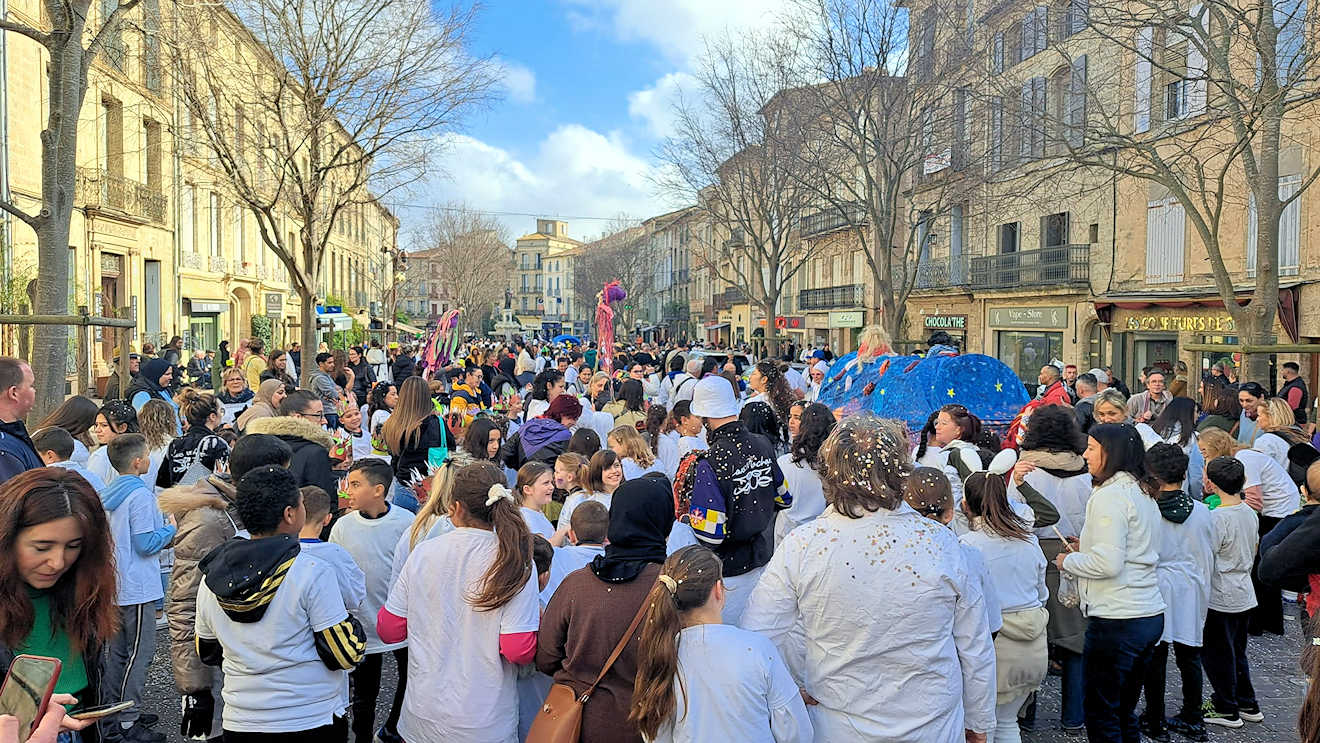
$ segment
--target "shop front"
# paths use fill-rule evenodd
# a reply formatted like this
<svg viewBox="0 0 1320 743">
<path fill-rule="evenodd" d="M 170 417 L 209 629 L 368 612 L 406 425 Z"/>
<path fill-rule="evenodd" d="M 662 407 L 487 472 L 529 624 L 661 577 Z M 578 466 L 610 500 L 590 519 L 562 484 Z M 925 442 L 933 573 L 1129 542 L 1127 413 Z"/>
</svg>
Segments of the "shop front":
<svg viewBox="0 0 1320 743">
<path fill-rule="evenodd" d="M 824 312 L 807 314 L 804 318 L 805 340 L 806 345 L 823 347 L 829 343 L 829 312 Z"/>
<path fill-rule="evenodd" d="M 922 319 L 927 338 L 941 331 L 950 336 L 956 346 L 961 349 L 966 347 L 968 316 L 964 314 L 958 315 L 935 315 L 924 315 Z"/>
<path fill-rule="evenodd" d="M 229 301 L 218 299 L 184 299 L 184 313 L 187 319 L 188 329 L 184 337 L 185 348 L 189 350 L 216 350 L 221 339 L 221 315 L 230 309 Z"/>
<path fill-rule="evenodd" d="M 987 324 L 993 340 L 995 357 L 1013 369 L 1024 382 L 1034 385 L 1039 375 L 1042 366 L 1063 359 L 1065 336 L 1069 326 L 1069 307 L 1061 306 L 1018 306 L 992 307 L 987 309 Z"/>
<path fill-rule="evenodd" d="M 1185 300 L 1174 302 L 1130 302 L 1096 303 L 1102 318 L 1107 318 L 1112 329 L 1114 368 L 1131 385 L 1145 368 L 1157 368 L 1169 373 L 1175 372 L 1177 363 L 1182 360 L 1190 370 L 1208 371 L 1221 358 L 1240 362 L 1240 355 L 1230 351 L 1196 352 L 1185 350 L 1185 346 L 1197 344 L 1235 344 L 1239 342 L 1236 323 L 1218 300 L 1190 301 Z"/>
<path fill-rule="evenodd" d="M 829 312 L 830 343 L 831 349 L 837 355 L 843 355 L 855 349 L 858 333 L 865 323 L 865 312 L 860 310 L 845 310 Z"/>
</svg>

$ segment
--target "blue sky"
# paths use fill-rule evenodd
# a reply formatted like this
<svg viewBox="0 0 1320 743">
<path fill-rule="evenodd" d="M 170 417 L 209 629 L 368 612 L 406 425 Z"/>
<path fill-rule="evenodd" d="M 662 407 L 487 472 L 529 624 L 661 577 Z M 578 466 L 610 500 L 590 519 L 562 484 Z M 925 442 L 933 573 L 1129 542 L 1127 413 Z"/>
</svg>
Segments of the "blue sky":
<svg viewBox="0 0 1320 743">
<path fill-rule="evenodd" d="M 785 3 L 780 0 L 485 0 L 473 40 L 474 52 L 497 55 L 503 66 L 503 100 L 471 117 L 460 131 L 445 137 L 447 145 L 439 163 L 446 173 L 432 181 L 427 192 L 409 199 L 423 204 L 461 202 L 474 209 L 542 215 L 610 218 L 622 213 L 640 220 L 676 207 L 656 194 L 650 180 L 656 147 L 668 131 L 672 96 L 689 78 L 705 36 L 768 23 Z M 600 235 L 607 223 L 602 220 L 569 220 L 569 234 L 582 240 Z M 534 229 L 534 216 L 501 216 L 513 238 Z M 413 216 L 404 209 L 405 231 Z"/>
</svg>

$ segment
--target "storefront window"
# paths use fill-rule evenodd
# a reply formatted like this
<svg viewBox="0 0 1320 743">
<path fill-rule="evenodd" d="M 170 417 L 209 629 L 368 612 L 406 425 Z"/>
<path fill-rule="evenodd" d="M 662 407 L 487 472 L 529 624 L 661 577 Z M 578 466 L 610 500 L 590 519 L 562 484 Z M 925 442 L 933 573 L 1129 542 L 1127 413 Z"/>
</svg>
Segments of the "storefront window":
<svg viewBox="0 0 1320 743">
<path fill-rule="evenodd" d="M 190 350 L 214 350 L 218 348 L 217 322 L 215 316 L 192 316 L 189 321 L 189 337 L 184 345 Z"/>
<path fill-rule="evenodd" d="M 1095 368 L 1103 368 L 1108 356 L 1105 352 L 1105 334 L 1101 324 L 1097 323 L 1091 327 L 1088 339 L 1087 358 L 1084 371 Z"/>
<path fill-rule="evenodd" d="M 1143 339 L 1134 341 L 1134 365 L 1132 377 L 1136 378 L 1138 374 L 1148 367 L 1159 369 L 1168 374 L 1173 371 L 1177 358 L 1177 342 L 1175 337 L 1166 339 Z"/>
<path fill-rule="evenodd" d="M 1041 367 L 1056 359 L 1062 359 L 1063 333 L 1059 332 L 1027 331 L 996 331 L 997 358 L 1014 370 L 1023 381 L 1034 384 L 1038 378 Z"/>
</svg>

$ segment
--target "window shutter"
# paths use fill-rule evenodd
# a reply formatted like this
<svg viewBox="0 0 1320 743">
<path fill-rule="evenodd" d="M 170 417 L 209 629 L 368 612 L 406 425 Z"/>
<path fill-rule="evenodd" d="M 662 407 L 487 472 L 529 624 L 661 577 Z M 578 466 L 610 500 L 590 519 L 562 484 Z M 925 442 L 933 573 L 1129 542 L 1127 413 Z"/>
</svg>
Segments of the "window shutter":
<svg viewBox="0 0 1320 743">
<path fill-rule="evenodd" d="M 1069 0 L 1068 33 L 1073 34 L 1079 33 L 1086 27 L 1089 15 L 1089 0 Z"/>
<path fill-rule="evenodd" d="M 1283 210 L 1280 216 L 1278 244 L 1279 244 L 1279 270 L 1282 275 L 1296 275 L 1299 269 L 1300 257 L 1300 213 L 1301 199 L 1299 198 L 1289 203 Z M 1289 198 L 1298 192 L 1301 184 L 1301 176 L 1294 175 L 1279 178 L 1279 196 L 1281 200 Z"/>
<path fill-rule="evenodd" d="M 1148 206 L 1146 271 L 1147 283 L 1156 284 L 1182 281 L 1184 268 L 1184 238 L 1185 216 L 1182 205 L 1172 200 L 1150 202 Z"/>
<path fill-rule="evenodd" d="M 995 96 L 989 101 L 988 146 L 989 165 L 992 170 L 997 170 L 1002 164 L 1002 149 L 1004 137 L 1003 124 L 1003 107 L 1002 98 Z"/>
<path fill-rule="evenodd" d="M 1153 46 L 1153 28 L 1145 27 L 1137 30 L 1136 51 L 1134 117 L 1134 131 L 1140 133 L 1148 131 L 1150 127 L 1150 90 L 1153 79 L 1151 57 Z"/>
<path fill-rule="evenodd" d="M 1081 55 L 1071 62 L 1069 92 L 1067 104 L 1068 128 L 1068 144 L 1073 147 L 1079 147 L 1084 143 L 1087 118 L 1087 55 Z"/>
<path fill-rule="evenodd" d="M 1187 66 L 1187 78 L 1188 82 L 1187 103 L 1185 107 L 1188 116 L 1197 116 L 1205 111 L 1207 98 L 1206 61 L 1197 44 L 1200 40 L 1199 35 L 1193 34 L 1188 39 Z M 1192 23 L 1198 27 L 1202 24 L 1201 16 L 1203 12 L 1203 6 L 1199 3 L 1189 8 L 1189 15 L 1192 19 Z"/>
<path fill-rule="evenodd" d="M 1033 106 L 1033 87 L 1034 79 L 1029 79 L 1023 83 L 1020 96 L 1019 123 L 1020 130 L 1019 145 L 1019 154 L 1022 159 L 1029 159 L 1031 155 L 1033 120 L 1034 113 Z"/>
<path fill-rule="evenodd" d="M 1248 190 L 1249 197 L 1246 232 L 1247 236 L 1246 247 L 1246 272 L 1248 277 L 1254 277 L 1256 273 L 1256 261 L 1258 241 L 1257 237 L 1258 213 L 1254 193 Z"/>
<path fill-rule="evenodd" d="M 1036 25 L 1036 44 L 1035 48 L 1037 52 L 1043 51 L 1049 44 L 1049 6 L 1039 6 L 1036 11 L 1037 16 Z"/>
<path fill-rule="evenodd" d="M 994 35 L 991 56 L 991 69 L 994 74 L 999 74 L 1003 72 L 1005 64 L 1005 41 L 1004 34 L 1001 30 Z"/>
<path fill-rule="evenodd" d="M 1044 155 L 1045 147 L 1045 136 L 1047 112 L 1046 90 L 1047 80 L 1043 77 L 1032 78 L 1032 96 L 1033 100 L 1032 117 L 1032 157 L 1040 157 Z"/>
</svg>

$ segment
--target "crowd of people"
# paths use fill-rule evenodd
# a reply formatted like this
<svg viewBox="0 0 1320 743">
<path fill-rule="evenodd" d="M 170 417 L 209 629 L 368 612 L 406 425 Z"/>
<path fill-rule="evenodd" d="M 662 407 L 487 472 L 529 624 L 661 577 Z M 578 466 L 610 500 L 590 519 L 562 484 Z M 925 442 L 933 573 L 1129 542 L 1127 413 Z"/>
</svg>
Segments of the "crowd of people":
<svg viewBox="0 0 1320 743">
<path fill-rule="evenodd" d="M 440 365 L 404 345 L 357 347 L 308 355 L 252 339 L 183 361 L 182 343 L 141 351 L 102 401 L 75 395 L 28 432 L 35 372 L 22 360 L 0 357 L 0 538 L 11 548 L 0 561 L 0 660 L 23 652 L 62 660 L 55 701 L 77 707 L 141 699 L 158 627 L 168 628 L 170 666 L 182 709 L 181 736 L 194 740 L 389 743 L 549 741 L 1014 741 L 1038 725 L 1035 698 L 1047 673 L 1062 677 L 1061 729 L 1092 741 L 1207 740 L 1208 725 L 1231 729 L 1264 721 L 1246 653 L 1252 635 L 1284 632 L 1284 599 L 1301 601 L 1308 676 L 1320 658 L 1311 648 L 1320 574 L 1320 458 L 1308 420 L 1311 398 L 1295 364 L 1284 364 L 1277 394 L 1221 363 L 1192 384 L 1185 367 L 1144 369 L 1133 395 L 1108 368 L 1042 367 L 1033 399 L 1007 429 L 987 425 L 960 404 L 938 408 L 921 431 L 865 414 L 844 415 L 817 401 L 836 360 L 828 348 L 791 349 L 779 359 L 683 344 L 633 344 L 604 359 L 594 344 L 474 341 Z M 92 726 L 66 717 L 43 725 L 37 737 L 163 743 L 156 716 L 132 707 Z M 1320 691 L 1311 690 L 1300 721 L 1302 741 L 1320 742 Z M 1171 650 L 1181 681 L 1181 705 L 1166 711 L 1166 664 Z M 890 353 L 881 329 L 867 328 L 869 352 Z M 399 670 L 391 689 L 382 668 L 388 653 Z M 576 737 L 563 738 L 565 720 L 581 714 Z M 956 352 L 941 338 L 931 338 L 930 353 Z"/>
</svg>

